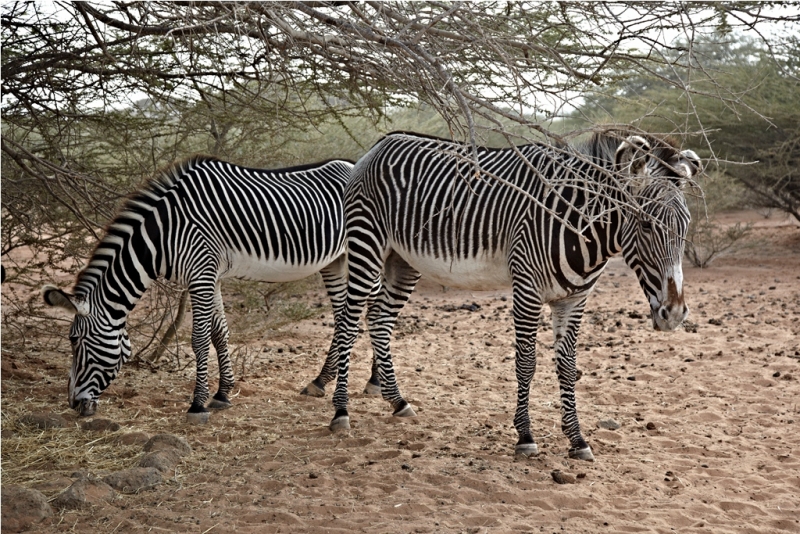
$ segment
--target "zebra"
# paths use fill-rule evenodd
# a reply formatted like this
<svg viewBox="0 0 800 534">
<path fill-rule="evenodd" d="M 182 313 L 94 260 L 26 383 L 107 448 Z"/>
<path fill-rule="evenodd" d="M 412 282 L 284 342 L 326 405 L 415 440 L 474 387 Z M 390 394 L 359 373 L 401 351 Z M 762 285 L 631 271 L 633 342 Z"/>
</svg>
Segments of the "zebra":
<svg viewBox="0 0 800 534">
<path fill-rule="evenodd" d="M 219 387 L 208 405 L 210 409 L 229 408 L 234 379 L 227 343 L 228 329 L 220 289 L 220 280 L 230 278 L 275 282 L 295 281 L 320 271 L 336 316 L 344 306 L 345 281 L 343 192 L 354 162 L 341 160 L 275 170 L 245 168 L 207 156 L 196 156 L 168 168 L 127 200 L 97 246 L 70 294 L 49 284 L 41 290 L 46 304 L 64 309 L 75 315 L 69 335 L 73 356 L 68 385 L 70 406 L 84 416 L 95 414 L 99 398 L 132 354 L 126 319 L 147 288 L 160 276 L 187 286 L 193 309 L 192 348 L 196 357 L 196 383 L 187 419 L 195 423 L 206 423 L 210 414 L 205 405 L 209 395 L 207 360 L 211 343 L 216 350 L 219 366 Z M 326 383 L 334 378 L 338 354 L 333 346 L 319 375 L 302 393 L 321 397 Z M 372 384 L 377 382 L 377 368 L 373 366 Z"/>
<path fill-rule="evenodd" d="M 575 402 L 576 340 L 586 300 L 610 257 L 620 254 L 634 271 L 649 303 L 655 330 L 674 330 L 688 315 L 682 288 L 682 252 L 690 216 L 682 189 L 701 169 L 700 159 L 690 150 L 680 151 L 672 139 L 608 129 L 574 145 L 553 146 L 537 143 L 500 149 L 477 147 L 407 132 L 394 132 L 383 137 L 356 164 L 344 195 L 349 275 L 345 309 L 335 327 L 334 342 L 339 348 L 339 365 L 331 430 L 349 429 L 347 385 L 350 353 L 357 334 L 356 322 L 374 281 L 383 273 L 381 295 L 370 327 L 383 395 L 398 416 L 408 415 L 410 407 L 397 388 L 389 347 L 393 323 L 422 274 L 445 286 L 479 290 L 512 287 L 517 399 L 514 423 L 519 438 L 514 453 L 526 456 L 539 453 L 530 428 L 529 393 L 536 366 L 536 332 L 545 302 L 551 307 L 561 404 L 562 430 L 570 442 L 569 457 L 591 461 L 595 457 L 581 433 Z"/>
</svg>

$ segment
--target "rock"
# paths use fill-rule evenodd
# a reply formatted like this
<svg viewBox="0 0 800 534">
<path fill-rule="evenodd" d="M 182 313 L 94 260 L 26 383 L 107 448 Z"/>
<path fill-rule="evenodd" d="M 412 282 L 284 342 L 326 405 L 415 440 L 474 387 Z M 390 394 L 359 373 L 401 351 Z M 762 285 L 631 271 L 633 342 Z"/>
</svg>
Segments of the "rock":
<svg viewBox="0 0 800 534">
<path fill-rule="evenodd" d="M 150 436 L 143 432 L 130 432 L 120 435 L 116 440 L 118 444 L 131 446 L 134 445 L 144 446 L 150 440 Z"/>
<path fill-rule="evenodd" d="M 54 474 L 40 481 L 31 484 L 31 488 L 41 492 L 46 495 L 52 495 L 57 494 L 65 490 L 73 483 L 73 479 L 60 475 L 56 475 Z"/>
<path fill-rule="evenodd" d="M 159 434 L 152 437 L 144 446 L 144 452 L 150 452 L 169 448 L 177 450 L 180 456 L 185 456 L 191 453 L 191 448 L 185 439 L 171 434 Z"/>
<path fill-rule="evenodd" d="M 63 509 L 85 509 L 95 505 L 106 503 L 114 499 L 116 493 L 112 487 L 105 483 L 99 480 L 79 479 L 54 499 L 53 504 L 56 508 Z"/>
<path fill-rule="evenodd" d="M 160 473 L 165 473 L 172 470 L 177 466 L 181 459 L 181 455 L 178 450 L 171 448 L 167 448 L 148 453 L 140 460 L 139 467 L 151 467 L 157 469 Z"/>
<path fill-rule="evenodd" d="M 113 473 L 103 478 L 104 482 L 116 490 L 123 493 L 134 493 L 154 487 L 162 482 L 162 477 L 159 471 L 152 467 L 137 467 Z"/>
<path fill-rule="evenodd" d="M 561 472 L 560 470 L 555 470 L 550 473 L 554 481 L 559 484 L 574 484 L 576 481 L 575 477 L 569 474 Z"/>
<path fill-rule="evenodd" d="M 18 419 L 18 423 L 22 425 L 36 427 L 41 429 L 62 428 L 66 427 L 67 421 L 61 415 L 52 413 L 32 413 L 23 416 Z"/>
<path fill-rule="evenodd" d="M 611 418 L 606 420 L 599 420 L 596 427 L 604 429 L 613 430 L 619 429 L 621 425 Z"/>
<path fill-rule="evenodd" d="M 85 479 L 89 477 L 89 472 L 86 470 L 78 470 L 73 472 L 68 476 L 72 479 Z"/>
<path fill-rule="evenodd" d="M 646 429 L 649 430 L 655 430 L 657 427 L 655 423 L 653 422 L 648 422 L 646 425 Z"/>
<path fill-rule="evenodd" d="M 15 485 L 3 485 L 0 500 L 2 504 L 2 532 L 20 532 L 30 529 L 44 520 L 53 516 L 53 509 L 48 503 L 46 498 L 41 492 Z"/>
<path fill-rule="evenodd" d="M 105 431 L 112 432 L 120 430 L 120 424 L 110 420 L 102 418 L 96 418 L 82 423 L 81 426 L 82 430 L 86 431 L 105 432 Z"/>
</svg>

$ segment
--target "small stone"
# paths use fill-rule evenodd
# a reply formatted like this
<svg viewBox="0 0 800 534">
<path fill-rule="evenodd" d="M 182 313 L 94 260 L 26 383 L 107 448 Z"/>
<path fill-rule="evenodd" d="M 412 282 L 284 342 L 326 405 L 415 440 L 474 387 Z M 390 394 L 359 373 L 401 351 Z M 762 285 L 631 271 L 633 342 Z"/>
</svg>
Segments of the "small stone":
<svg viewBox="0 0 800 534">
<path fill-rule="evenodd" d="M 554 481 L 559 484 L 574 484 L 576 481 L 575 477 L 569 474 L 564 473 L 559 470 L 555 470 L 550 473 Z"/>
<path fill-rule="evenodd" d="M 104 432 L 113 432 L 117 431 L 121 428 L 119 424 L 108 419 L 100 418 L 97 418 L 87 421 L 81 424 L 81 428 L 85 431 Z"/>
<path fill-rule="evenodd" d="M 137 445 L 142 446 L 146 444 L 150 440 L 150 436 L 143 432 L 130 432 L 121 435 L 116 439 L 117 443 L 123 445 L 132 446 Z"/>
<path fill-rule="evenodd" d="M 2 516 L 1 520 L 3 532 L 21 532 L 31 528 L 48 518 L 53 516 L 53 511 L 46 498 L 41 492 L 15 485 L 3 485 L 0 500 L 2 504 Z"/>
<path fill-rule="evenodd" d="M 606 420 L 599 420 L 597 423 L 597 427 L 602 429 L 613 430 L 619 429 L 621 425 L 613 419 L 608 419 Z"/>
<path fill-rule="evenodd" d="M 50 413 L 33 413 L 22 416 L 18 419 L 18 423 L 22 425 L 36 427 L 41 429 L 62 428 L 66 427 L 67 423 L 65 418 L 58 414 Z"/>
<path fill-rule="evenodd" d="M 583 479 L 587 477 L 586 473 L 580 472 L 582 473 L 579 473 L 575 476 L 579 479 Z"/>
<path fill-rule="evenodd" d="M 413 467 L 407 464 L 402 464 L 401 466 L 401 470 L 402 469 L 409 472 L 413 471 Z"/>
<path fill-rule="evenodd" d="M 780 377 L 781 376 L 781 372 L 779 371 L 775 371 L 777 372 L 774 372 L 772 376 L 776 378 Z"/>
<path fill-rule="evenodd" d="M 317 479 L 318 477 L 318 475 L 317 474 L 312 472 L 313 473 L 309 473 L 309 478 L 312 479 Z"/>
<path fill-rule="evenodd" d="M 181 455 L 178 450 L 171 448 L 166 449 L 162 449 L 151 452 L 142 457 L 139 463 L 139 467 L 151 467 L 157 469 L 160 473 L 165 473 L 172 470 L 180 463 Z"/>
<path fill-rule="evenodd" d="M 646 429 L 649 430 L 654 430 L 656 429 L 656 425 L 655 423 L 651 421 L 646 424 Z"/>
<path fill-rule="evenodd" d="M 113 488 L 107 484 L 98 480 L 81 479 L 76 481 L 68 488 L 60 494 L 53 500 L 53 504 L 56 508 L 63 509 L 84 509 L 113 500 L 116 494 Z"/>
<path fill-rule="evenodd" d="M 721 319 L 711 318 L 713 319 L 709 319 L 708 323 L 712 325 L 718 326 L 722 326 L 723 323 Z"/>
<path fill-rule="evenodd" d="M 788 374 L 784 374 L 781 378 L 783 380 L 790 381 L 788 380 L 793 380 L 793 376 L 791 374 L 787 373 Z"/>
<path fill-rule="evenodd" d="M 629 381 L 636 381 L 636 377 L 634 376 L 628 376 L 627 379 Z"/>
<path fill-rule="evenodd" d="M 137 467 L 113 473 L 103 478 L 104 482 L 116 490 L 123 493 L 131 494 L 154 487 L 162 482 L 162 477 L 159 471 L 152 467 Z"/>
<path fill-rule="evenodd" d="M 191 454 L 191 448 L 188 443 L 184 438 L 170 434 L 159 434 L 152 437 L 144 446 L 144 452 L 150 452 L 169 448 L 176 449 L 182 457 Z"/>
</svg>

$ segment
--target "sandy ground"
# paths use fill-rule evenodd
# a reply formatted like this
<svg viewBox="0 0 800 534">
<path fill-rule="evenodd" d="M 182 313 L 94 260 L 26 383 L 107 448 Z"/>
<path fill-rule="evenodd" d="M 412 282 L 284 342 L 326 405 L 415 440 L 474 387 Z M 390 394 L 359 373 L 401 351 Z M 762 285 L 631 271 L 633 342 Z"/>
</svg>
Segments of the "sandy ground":
<svg viewBox="0 0 800 534">
<path fill-rule="evenodd" d="M 93 439 L 114 445 L 114 436 L 134 431 L 175 433 L 186 438 L 194 450 L 159 487 L 81 511 L 59 512 L 36 529 L 42 532 L 447 532 L 693 532 L 800 532 L 800 228 L 779 218 L 760 222 L 755 215 L 754 245 L 703 270 L 685 266 L 686 299 L 691 309 L 689 329 L 670 333 L 652 332 L 643 293 L 622 259 L 613 259 L 588 304 L 579 341 L 577 396 L 582 426 L 597 459 L 592 463 L 567 459 L 568 442 L 561 432 L 551 330 L 540 332 L 539 363 L 530 398 L 533 429 L 542 453 L 537 458 L 515 459 L 513 345 L 510 292 L 447 291 L 423 280 L 401 317 L 392 346 L 401 390 L 419 413 L 416 419 L 396 420 L 383 400 L 359 393 L 368 376 L 371 353 L 366 335 L 356 345 L 351 376 L 351 432 L 333 434 L 326 428 L 332 416 L 329 389 L 326 399 L 300 397 L 298 392 L 318 371 L 330 340 L 332 319 L 326 303 L 318 315 L 272 333 L 250 345 L 250 357 L 237 360 L 236 404 L 200 428 L 183 422 L 194 374 L 128 366 L 106 393 L 97 415 L 119 422 L 124 428 L 102 439 L 73 428 L 37 432 L 52 449 L 52 458 L 22 470 L 26 457 L 19 445 L 32 431 L 13 425 L 20 414 L 49 407 L 75 425 L 79 420 L 66 406 L 67 353 L 3 354 L 3 484 L 20 482 L 52 497 L 71 483 L 70 474 L 79 468 L 100 476 L 107 457 L 118 453 L 123 465 L 135 466 L 142 452 L 125 446 L 99 448 L 93 460 Z M 66 435 L 82 454 L 76 466 L 60 445 Z M 578 477 L 575 484 L 557 485 L 550 474 L 556 470 Z M 616 430 L 599 429 L 596 422 L 612 418 L 622 426 Z M 321 291 L 308 296 L 323 303 Z M 457 308 L 477 303 L 477 311 Z"/>
</svg>

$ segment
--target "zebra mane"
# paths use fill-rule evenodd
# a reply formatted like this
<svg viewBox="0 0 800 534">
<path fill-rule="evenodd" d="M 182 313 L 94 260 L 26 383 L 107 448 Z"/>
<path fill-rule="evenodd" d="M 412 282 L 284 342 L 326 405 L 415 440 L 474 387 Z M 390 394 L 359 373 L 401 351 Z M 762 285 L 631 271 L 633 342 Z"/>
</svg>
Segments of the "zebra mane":
<svg viewBox="0 0 800 534">
<path fill-rule="evenodd" d="M 657 152 L 657 157 L 668 151 L 677 151 L 679 147 L 677 140 L 671 136 L 663 136 L 636 131 L 617 128 L 609 128 L 594 132 L 589 139 L 579 141 L 571 145 L 572 149 L 596 162 L 613 162 L 617 150 L 622 142 L 631 135 L 635 135 L 646 138 L 653 150 Z M 557 147 L 562 149 L 567 147 Z"/>
<path fill-rule="evenodd" d="M 87 265 L 78 273 L 73 291 L 75 295 L 87 295 L 93 291 L 97 284 L 98 277 L 95 273 L 101 265 L 99 261 L 95 261 L 99 251 L 109 251 L 105 256 L 109 255 L 111 250 L 116 250 L 116 243 L 120 237 L 111 235 L 110 230 L 122 219 L 130 219 L 142 213 L 144 207 L 149 206 L 163 197 L 167 192 L 178 184 L 194 168 L 205 163 L 219 161 L 216 157 L 204 155 L 196 155 L 171 164 L 163 168 L 136 190 L 128 196 L 119 209 L 117 213 L 105 227 L 103 236 L 98 242 L 90 255 Z"/>
</svg>

